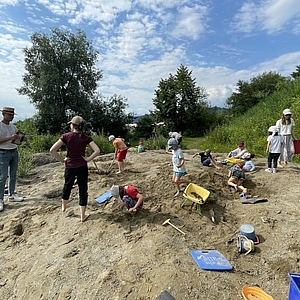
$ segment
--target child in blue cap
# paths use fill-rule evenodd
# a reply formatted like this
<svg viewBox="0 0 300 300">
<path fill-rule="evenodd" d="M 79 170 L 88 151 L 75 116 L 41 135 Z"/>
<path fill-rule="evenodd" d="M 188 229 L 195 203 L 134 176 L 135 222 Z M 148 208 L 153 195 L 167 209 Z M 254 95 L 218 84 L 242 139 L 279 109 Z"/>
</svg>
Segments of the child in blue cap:
<svg viewBox="0 0 300 300">
<path fill-rule="evenodd" d="M 172 154 L 173 170 L 173 174 L 172 181 L 174 182 L 176 191 L 174 195 L 174 198 L 178 196 L 180 192 L 180 184 L 185 183 L 191 183 L 189 182 L 191 181 L 181 178 L 187 174 L 185 165 L 185 161 L 183 152 L 181 148 L 179 147 L 178 142 L 175 138 L 171 138 L 168 142 L 168 151 L 165 152 L 168 154 Z"/>
</svg>

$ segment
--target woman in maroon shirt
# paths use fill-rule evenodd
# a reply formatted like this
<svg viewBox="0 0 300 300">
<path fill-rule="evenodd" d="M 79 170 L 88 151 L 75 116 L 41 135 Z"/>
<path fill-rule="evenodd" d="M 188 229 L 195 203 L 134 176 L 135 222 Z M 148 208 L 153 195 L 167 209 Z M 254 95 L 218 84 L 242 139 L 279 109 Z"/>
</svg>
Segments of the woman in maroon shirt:
<svg viewBox="0 0 300 300">
<path fill-rule="evenodd" d="M 70 122 L 71 132 L 63 134 L 57 142 L 51 147 L 50 152 L 57 160 L 65 164 L 65 171 L 64 175 L 65 181 L 62 193 L 62 212 L 66 212 L 67 205 L 75 178 L 76 178 L 79 189 L 79 199 L 81 222 L 86 221 L 90 214 L 86 214 L 86 209 L 88 197 L 88 170 L 87 163 L 100 154 L 100 149 L 88 135 L 83 134 L 83 130 L 84 122 L 83 118 L 79 116 L 74 116 Z M 66 145 L 67 151 L 67 155 L 65 159 L 57 152 L 63 145 Z M 85 156 L 87 146 L 92 147 L 93 153 L 88 157 Z"/>
</svg>

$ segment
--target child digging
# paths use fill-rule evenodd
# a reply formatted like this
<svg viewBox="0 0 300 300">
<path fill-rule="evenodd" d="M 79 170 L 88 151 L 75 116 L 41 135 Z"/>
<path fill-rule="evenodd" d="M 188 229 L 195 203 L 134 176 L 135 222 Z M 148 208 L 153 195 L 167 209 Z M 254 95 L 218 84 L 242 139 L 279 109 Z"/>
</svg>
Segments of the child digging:
<svg viewBox="0 0 300 300">
<path fill-rule="evenodd" d="M 168 142 L 168 149 L 169 149 L 166 153 L 168 154 L 172 154 L 173 170 L 173 174 L 172 181 L 174 182 L 176 191 L 174 195 L 174 198 L 178 196 L 180 192 L 180 184 L 185 183 L 191 183 L 189 182 L 191 181 L 181 178 L 187 174 L 185 164 L 184 156 L 182 150 L 181 150 L 178 145 L 178 141 L 174 138 L 170 138 Z M 171 148 L 173 150 L 169 151 Z"/>
<path fill-rule="evenodd" d="M 242 168 L 239 164 L 237 164 L 235 165 L 229 169 L 228 177 L 229 177 L 228 181 L 228 185 L 234 187 L 234 188 L 237 192 L 239 188 L 243 193 L 245 193 L 247 192 L 247 187 L 246 189 L 243 185 L 243 183 L 245 179 L 245 174 Z"/>
</svg>

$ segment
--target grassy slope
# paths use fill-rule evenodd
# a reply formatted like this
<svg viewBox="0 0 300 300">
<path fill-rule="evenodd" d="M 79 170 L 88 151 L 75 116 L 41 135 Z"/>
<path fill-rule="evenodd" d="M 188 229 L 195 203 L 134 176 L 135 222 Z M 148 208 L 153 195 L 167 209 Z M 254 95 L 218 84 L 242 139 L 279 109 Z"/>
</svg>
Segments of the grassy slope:
<svg viewBox="0 0 300 300">
<path fill-rule="evenodd" d="M 286 87 L 282 88 L 248 111 L 244 115 L 242 111 L 240 117 L 232 119 L 228 125 L 218 127 L 203 138 L 195 139 L 185 138 L 185 143 L 188 149 L 194 148 L 202 150 L 209 148 L 214 152 L 222 152 L 227 153 L 236 147 L 237 142 L 241 140 L 245 141 L 247 149 L 258 156 L 266 157 L 267 155 L 265 151 L 266 147 L 266 141 L 268 134 L 267 130 L 271 125 L 275 125 L 276 121 L 281 117 L 282 111 L 286 108 L 290 108 L 293 113 L 293 117 L 295 121 L 296 125 L 294 129 L 296 137 L 300 140 L 300 131 L 299 127 L 300 123 L 299 119 L 300 113 L 300 80 L 291 83 Z M 294 160 L 300 162 L 300 157 L 296 156 Z"/>
</svg>

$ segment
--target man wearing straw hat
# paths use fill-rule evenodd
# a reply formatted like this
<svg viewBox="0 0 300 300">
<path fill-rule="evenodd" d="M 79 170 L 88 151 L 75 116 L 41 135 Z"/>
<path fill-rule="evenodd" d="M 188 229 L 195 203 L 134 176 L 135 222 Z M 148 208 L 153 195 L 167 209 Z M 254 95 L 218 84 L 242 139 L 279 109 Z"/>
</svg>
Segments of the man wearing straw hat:
<svg viewBox="0 0 300 300">
<path fill-rule="evenodd" d="M 1 111 L 2 111 L 2 119 L 0 122 L 0 211 L 4 210 L 4 197 L 5 185 L 8 175 L 8 201 L 12 201 L 19 202 L 24 200 L 23 197 L 19 197 L 15 192 L 17 170 L 18 168 L 19 155 L 18 151 L 17 146 L 14 142 L 18 137 L 18 131 L 15 125 L 11 124 L 15 114 L 15 109 L 10 107 L 3 107 Z"/>
</svg>

